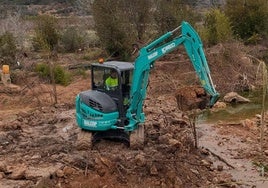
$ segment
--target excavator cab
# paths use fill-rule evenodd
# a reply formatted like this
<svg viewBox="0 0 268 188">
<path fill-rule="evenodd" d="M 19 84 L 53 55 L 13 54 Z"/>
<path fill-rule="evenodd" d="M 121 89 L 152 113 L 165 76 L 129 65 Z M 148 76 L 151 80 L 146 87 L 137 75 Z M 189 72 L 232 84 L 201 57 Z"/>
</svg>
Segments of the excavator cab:
<svg viewBox="0 0 268 188">
<path fill-rule="evenodd" d="M 79 148 L 86 148 L 91 147 L 91 139 L 93 143 L 104 138 L 113 139 L 113 138 L 122 140 L 128 142 L 128 134 L 124 132 L 124 126 L 129 124 L 129 123 L 126 117 L 128 107 L 129 107 L 130 90 L 132 83 L 133 72 L 134 68 L 133 63 L 129 62 L 111 61 L 100 63 L 93 63 L 91 66 L 91 90 L 81 92 L 76 98 L 76 118 L 81 131 L 79 135 L 78 142 Z M 109 84 L 109 79 L 111 83 Z"/>
<path fill-rule="evenodd" d="M 128 62 L 112 61 L 101 63 L 93 63 L 91 66 L 91 80 L 92 90 L 88 90 L 80 93 L 78 97 L 79 101 L 76 101 L 77 107 L 77 119 L 82 129 L 90 130 L 91 131 L 95 130 L 97 131 L 102 130 L 117 129 L 127 124 L 126 119 L 126 112 L 129 104 L 130 90 L 132 82 L 132 78 L 133 72 L 134 67 L 132 63 Z M 92 118 L 96 123 L 97 121 L 96 125 L 91 125 Z M 113 123 L 111 123 L 111 118 Z"/>
<path fill-rule="evenodd" d="M 102 64 L 93 64 L 91 69 L 92 73 L 92 79 L 91 77 L 92 82 L 92 86 L 93 90 L 95 90 L 106 93 L 108 95 L 113 99 L 119 112 L 120 116 L 125 116 L 125 113 L 127 108 L 130 95 L 130 91 L 133 72 L 133 64 L 128 62 L 110 61 L 111 62 L 106 62 Z"/>
</svg>

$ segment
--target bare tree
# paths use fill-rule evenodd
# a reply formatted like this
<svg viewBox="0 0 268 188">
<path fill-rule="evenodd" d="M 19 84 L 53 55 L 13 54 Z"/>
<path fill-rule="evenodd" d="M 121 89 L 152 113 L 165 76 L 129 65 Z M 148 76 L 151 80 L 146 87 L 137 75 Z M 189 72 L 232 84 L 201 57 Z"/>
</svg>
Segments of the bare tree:
<svg viewBox="0 0 268 188">
<path fill-rule="evenodd" d="M 158 32 L 159 33 L 164 33 L 173 29 L 180 24 L 182 20 L 187 20 L 185 21 L 191 22 L 196 19 L 196 14 L 189 5 L 188 1 L 182 0 L 169 0 L 167 3 L 167 0 L 156 0 L 156 9 L 154 13 L 155 22 L 157 26 Z"/>
<path fill-rule="evenodd" d="M 151 21 L 151 16 L 152 15 L 149 13 L 153 11 L 152 6 L 152 1 L 148 0 L 147 1 L 133 0 L 132 0 L 125 1 L 125 7 L 127 11 L 126 11 L 129 22 L 135 27 L 133 28 L 136 34 L 137 39 L 141 41 L 143 41 L 146 36 L 145 36 L 147 28 L 148 28 L 152 20 Z"/>
<path fill-rule="evenodd" d="M 55 68 L 54 61 L 56 60 L 57 56 L 57 52 L 56 47 L 58 43 L 59 37 L 57 29 L 58 25 L 54 17 L 50 16 L 40 16 L 36 23 L 35 33 L 36 35 L 33 41 L 37 47 L 36 48 L 43 51 L 47 53 L 47 62 L 49 67 L 50 73 L 50 77 L 52 84 L 52 88 L 54 99 L 54 104 L 57 104 L 57 93 L 56 88 L 54 68 Z"/>
<path fill-rule="evenodd" d="M 126 17 L 124 6 L 124 0 L 112 1 L 114 0 L 99 0 L 94 2 L 92 7 L 95 24 L 95 28 L 98 35 L 103 46 L 110 55 L 114 54 L 118 55 L 122 58 L 127 55 L 128 49 L 130 49 L 132 37 L 131 36 L 132 34 L 131 25 Z"/>
</svg>

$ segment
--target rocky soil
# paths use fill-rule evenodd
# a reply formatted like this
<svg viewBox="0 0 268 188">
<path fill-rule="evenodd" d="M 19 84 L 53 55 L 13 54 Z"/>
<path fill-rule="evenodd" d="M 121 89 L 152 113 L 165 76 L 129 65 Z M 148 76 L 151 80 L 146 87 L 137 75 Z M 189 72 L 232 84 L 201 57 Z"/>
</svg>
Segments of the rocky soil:
<svg viewBox="0 0 268 188">
<path fill-rule="evenodd" d="M 176 55 L 168 60 L 164 59 L 156 63 L 156 67 L 151 73 L 148 95 L 144 105 L 144 110 L 146 114 L 145 133 L 145 145 L 143 150 L 134 150 L 119 142 L 108 140 L 103 140 L 95 144 L 92 149 L 77 150 L 75 143 L 79 129 L 76 124 L 75 117 L 74 99 L 77 93 L 89 88 L 90 81 L 78 75 L 68 87 L 57 86 L 58 104 L 53 105 L 52 87 L 38 79 L 34 73 L 20 72 L 21 78 L 17 83 L 17 87 L 7 88 L 1 85 L 0 90 L 0 187 L 62 187 L 66 188 L 77 187 L 243 187 L 266 186 L 267 181 L 268 147 L 267 132 L 265 128 L 263 145 L 265 152 L 261 155 L 259 151 L 260 139 L 260 128 L 257 117 L 250 117 L 246 120 L 239 123 L 225 122 L 223 116 L 221 121 L 203 125 L 194 120 L 194 116 L 188 112 L 182 112 L 178 107 L 175 95 L 176 90 L 187 85 L 196 85 L 198 81 L 190 64 L 180 55 Z M 220 54 L 214 53 L 224 49 L 217 47 L 220 49 L 208 51 L 211 66 L 212 78 L 217 86 L 217 90 L 222 94 L 235 90 L 229 88 L 242 88 L 240 73 L 248 74 L 248 83 L 254 84 L 252 76 L 255 69 L 248 69 L 255 66 L 253 62 L 247 60 L 247 68 L 241 65 L 234 64 L 226 66 L 218 61 Z M 220 110 L 219 104 L 217 108 L 210 109 L 210 113 Z M 263 169 L 262 176 L 259 176 L 259 166 Z"/>
</svg>

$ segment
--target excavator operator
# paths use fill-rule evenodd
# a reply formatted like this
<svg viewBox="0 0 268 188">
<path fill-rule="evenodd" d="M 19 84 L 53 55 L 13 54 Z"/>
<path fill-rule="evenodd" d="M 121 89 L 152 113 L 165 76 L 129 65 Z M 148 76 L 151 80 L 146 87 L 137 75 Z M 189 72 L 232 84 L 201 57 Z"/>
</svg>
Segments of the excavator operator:
<svg viewBox="0 0 268 188">
<path fill-rule="evenodd" d="M 105 83 L 107 90 L 114 90 L 116 89 L 118 85 L 118 80 L 117 73 L 113 68 L 110 73 L 110 75 L 105 81 Z"/>
</svg>

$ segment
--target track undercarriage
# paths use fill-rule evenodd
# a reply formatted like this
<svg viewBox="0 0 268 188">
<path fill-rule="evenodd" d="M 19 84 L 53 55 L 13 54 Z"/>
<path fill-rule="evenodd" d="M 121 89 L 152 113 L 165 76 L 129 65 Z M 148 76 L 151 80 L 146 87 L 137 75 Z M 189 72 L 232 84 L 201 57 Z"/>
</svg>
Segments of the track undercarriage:
<svg viewBox="0 0 268 188">
<path fill-rule="evenodd" d="M 142 149 L 144 145 L 144 125 L 142 124 L 143 125 L 138 125 L 138 127 L 135 131 L 131 132 L 127 132 L 123 130 L 119 129 L 113 130 L 104 131 L 96 132 L 91 132 L 86 130 L 80 129 L 78 135 L 76 143 L 76 146 L 78 150 L 82 150 L 91 149 L 95 143 L 96 143 L 103 139 L 108 140 L 125 143 L 124 144 L 132 149 Z"/>
</svg>

